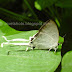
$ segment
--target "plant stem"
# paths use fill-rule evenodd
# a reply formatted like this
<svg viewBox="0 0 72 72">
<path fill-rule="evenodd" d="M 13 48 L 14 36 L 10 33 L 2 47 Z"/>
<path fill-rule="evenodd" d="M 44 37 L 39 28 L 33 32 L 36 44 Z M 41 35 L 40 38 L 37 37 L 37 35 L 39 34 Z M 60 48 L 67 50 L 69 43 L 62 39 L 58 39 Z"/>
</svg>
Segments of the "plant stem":
<svg viewBox="0 0 72 72">
<path fill-rule="evenodd" d="M 47 10 L 45 9 L 44 11 L 49 14 L 47 15 L 48 17 L 51 16 L 49 17 L 53 17 L 51 13 Z M 48 16 L 48 15 L 49 15 L 49 16 Z"/>
<path fill-rule="evenodd" d="M 52 7 L 48 7 L 49 11 L 50 11 L 52 16 L 55 17 L 54 12 L 52 9 Z"/>
<path fill-rule="evenodd" d="M 24 0 L 25 4 L 27 5 L 29 9 L 35 17 L 38 21 L 38 18 L 34 11 L 31 7 L 27 0 Z"/>
<path fill-rule="evenodd" d="M 51 17 L 53 17 L 58 26 L 59 28 L 60 26 L 60 18 L 58 13 L 57 8 L 55 10 L 53 6 L 52 6 L 50 7 L 49 8 L 49 9 L 51 13 Z"/>
<path fill-rule="evenodd" d="M 34 22 L 38 22 L 38 20 L 31 19 L 27 17 L 25 17 L 16 13 L 15 13 L 3 8 L 0 8 L 0 14 L 2 14 L 6 16 L 7 17 L 17 20 L 21 22 L 31 21 Z"/>
</svg>

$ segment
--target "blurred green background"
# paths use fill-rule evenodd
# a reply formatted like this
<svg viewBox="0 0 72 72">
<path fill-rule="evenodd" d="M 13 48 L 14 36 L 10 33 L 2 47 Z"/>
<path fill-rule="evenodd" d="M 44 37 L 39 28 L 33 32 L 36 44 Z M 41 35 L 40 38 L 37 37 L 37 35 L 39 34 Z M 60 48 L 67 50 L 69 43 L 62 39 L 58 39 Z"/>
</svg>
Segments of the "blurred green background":
<svg viewBox="0 0 72 72">
<path fill-rule="evenodd" d="M 51 19 L 55 21 L 59 29 L 60 36 L 62 36 L 63 37 L 66 33 L 66 37 L 65 35 L 64 40 L 65 40 L 62 47 L 61 52 L 62 57 L 66 54 L 64 53 L 68 53 L 67 52 L 72 50 L 72 0 L 0 0 L 0 19 L 1 19 L 7 23 L 8 24 L 9 24 L 9 26 L 17 30 L 22 31 L 38 30 L 40 28 L 41 24 L 39 25 L 40 24 L 36 25 L 25 25 L 27 24 L 23 25 L 20 25 L 16 24 L 18 25 L 13 25 L 13 22 L 17 23 L 15 22 L 22 23 L 20 22 L 26 23 L 24 22 L 38 23 L 42 23 L 48 20 L 49 19 Z M 60 64 L 56 71 L 56 72 L 60 72 L 58 71 L 62 68 L 61 64 Z M 12 23 L 11 26 L 9 23 Z"/>
</svg>

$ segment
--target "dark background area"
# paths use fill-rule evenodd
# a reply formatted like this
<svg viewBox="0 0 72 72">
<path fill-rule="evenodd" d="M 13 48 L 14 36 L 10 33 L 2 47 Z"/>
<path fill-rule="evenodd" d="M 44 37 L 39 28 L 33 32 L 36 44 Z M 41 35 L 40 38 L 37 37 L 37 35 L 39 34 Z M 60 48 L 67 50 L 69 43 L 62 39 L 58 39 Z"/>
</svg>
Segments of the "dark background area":
<svg viewBox="0 0 72 72">
<path fill-rule="evenodd" d="M 64 36 L 65 42 L 64 40 L 63 46 L 61 52 L 62 58 L 64 54 L 69 51 L 72 50 L 72 1 L 70 0 L 64 0 L 66 1 L 62 0 L 57 1 L 59 0 L 52 1 L 54 0 L 51 1 L 49 0 L 50 3 L 49 4 L 47 0 L 39 0 L 41 1 L 36 0 L 0 0 L 0 18 L 6 22 L 8 23 L 15 22 L 24 22 L 22 23 L 29 22 L 33 23 L 37 22 L 35 23 L 40 22 L 44 22 L 48 20 L 49 19 L 51 19 L 55 21 L 57 25 L 60 24 L 60 27 L 58 26 L 60 34 L 61 37 L 62 35 L 62 37 L 66 34 L 65 38 Z M 35 26 L 29 25 L 24 24 L 26 25 L 12 25 L 14 24 L 10 25 L 11 27 L 17 30 L 24 31 L 34 30 L 38 30 L 39 29 L 41 25 L 36 25 L 38 26 L 34 25 Z M 35 1 L 37 1 L 40 6 L 41 6 L 41 10 L 39 10 L 40 8 L 37 8 L 36 4 L 35 6 Z M 61 63 L 56 71 L 57 72 L 59 72 L 61 68 Z"/>
</svg>

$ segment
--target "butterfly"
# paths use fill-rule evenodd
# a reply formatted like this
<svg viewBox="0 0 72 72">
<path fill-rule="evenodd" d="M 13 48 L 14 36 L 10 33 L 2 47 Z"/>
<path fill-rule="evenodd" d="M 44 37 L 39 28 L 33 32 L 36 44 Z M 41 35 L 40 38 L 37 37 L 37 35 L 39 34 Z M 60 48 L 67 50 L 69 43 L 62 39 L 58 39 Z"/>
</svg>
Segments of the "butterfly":
<svg viewBox="0 0 72 72">
<path fill-rule="evenodd" d="M 49 49 L 49 51 L 52 49 L 56 50 L 55 51 L 55 53 L 58 47 L 59 36 L 59 32 L 57 26 L 54 21 L 50 20 L 49 20 L 47 21 L 43 24 L 39 30 L 39 32 L 32 37 L 29 44 L 31 46 L 29 47 L 35 48 L 35 47 L 39 49 Z"/>
</svg>

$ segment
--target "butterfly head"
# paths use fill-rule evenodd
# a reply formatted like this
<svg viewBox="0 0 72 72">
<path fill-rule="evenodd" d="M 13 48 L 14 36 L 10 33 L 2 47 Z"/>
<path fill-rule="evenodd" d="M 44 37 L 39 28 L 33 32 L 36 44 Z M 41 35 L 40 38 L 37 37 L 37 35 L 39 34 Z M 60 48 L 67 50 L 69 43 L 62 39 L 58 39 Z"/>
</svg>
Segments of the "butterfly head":
<svg viewBox="0 0 72 72">
<path fill-rule="evenodd" d="M 32 41 L 29 43 L 30 47 L 34 49 L 35 47 L 33 43 L 33 41 Z"/>
</svg>

